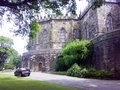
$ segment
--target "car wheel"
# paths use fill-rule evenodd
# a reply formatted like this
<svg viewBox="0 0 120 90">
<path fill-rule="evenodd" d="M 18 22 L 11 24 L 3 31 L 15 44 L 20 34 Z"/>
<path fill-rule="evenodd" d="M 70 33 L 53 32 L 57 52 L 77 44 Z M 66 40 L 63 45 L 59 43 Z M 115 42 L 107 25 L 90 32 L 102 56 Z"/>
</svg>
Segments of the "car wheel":
<svg viewBox="0 0 120 90">
<path fill-rule="evenodd" d="M 18 77 L 21 77 L 23 75 L 19 74 L 18 73 Z"/>
<path fill-rule="evenodd" d="M 30 76 L 30 73 L 27 75 Z"/>
</svg>

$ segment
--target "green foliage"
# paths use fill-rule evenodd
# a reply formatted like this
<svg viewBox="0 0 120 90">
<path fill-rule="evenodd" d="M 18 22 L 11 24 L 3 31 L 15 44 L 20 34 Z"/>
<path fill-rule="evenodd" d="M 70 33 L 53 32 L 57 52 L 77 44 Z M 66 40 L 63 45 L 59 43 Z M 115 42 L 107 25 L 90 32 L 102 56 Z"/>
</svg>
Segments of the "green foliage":
<svg viewBox="0 0 120 90">
<path fill-rule="evenodd" d="M 5 63 L 4 66 L 5 69 L 13 69 L 14 67 L 14 65 L 9 63 Z"/>
<path fill-rule="evenodd" d="M 41 31 L 41 27 L 39 23 L 37 21 L 33 21 L 30 25 L 30 32 L 29 37 L 31 38 L 35 38 L 37 34 L 37 33 Z"/>
<path fill-rule="evenodd" d="M 66 66 L 71 67 L 75 62 L 76 64 L 76 59 L 78 58 L 73 55 L 65 55 L 63 58 L 65 65 L 68 65 Z"/>
<path fill-rule="evenodd" d="M 97 70 L 94 68 L 90 68 L 88 69 L 87 70 L 87 74 L 84 75 L 84 77 L 88 77 L 99 78 L 108 78 L 112 77 L 113 73 L 112 75 L 112 72 L 103 70 Z"/>
<path fill-rule="evenodd" d="M 13 44 L 13 40 L 7 37 L 1 36 L 0 37 L 0 47 L 7 47 L 7 48 L 12 46 Z"/>
<path fill-rule="evenodd" d="M 66 71 L 67 67 L 65 64 L 64 60 L 62 60 L 64 59 L 60 57 L 57 59 L 56 66 L 56 71 Z"/>
<path fill-rule="evenodd" d="M 97 70 L 94 68 L 85 68 L 81 67 L 76 64 L 74 64 L 69 70 L 68 68 L 67 75 L 77 77 L 79 77 L 83 78 L 81 77 L 88 78 L 99 78 L 104 79 L 111 78 L 113 74 L 111 73 L 113 72 L 102 70 Z"/>
<path fill-rule="evenodd" d="M 7 37 L 1 36 L 0 37 L 0 67 L 3 67 L 4 64 L 7 58 L 8 58 L 12 55 L 11 51 L 12 51 L 13 40 Z"/>
<path fill-rule="evenodd" d="M 92 2 L 93 6 L 92 8 L 94 9 L 98 8 L 103 5 L 103 3 L 106 1 L 104 0 L 93 0 L 93 4 Z"/>
<path fill-rule="evenodd" d="M 41 27 L 39 22 L 35 21 L 33 21 L 30 25 L 30 30 L 29 37 L 29 41 L 26 47 L 28 50 L 30 49 L 31 45 L 31 41 L 34 40 L 34 39 L 41 30 Z"/>
<path fill-rule="evenodd" d="M 57 85 L 57 84 L 50 83 L 43 81 L 37 80 L 33 80 L 26 78 L 19 78 L 11 75 L 1 74 L 0 75 L 0 90 L 81 90 L 79 88 L 75 88 L 61 85 Z"/>
<path fill-rule="evenodd" d="M 70 67 L 75 63 L 79 64 L 80 65 L 85 65 L 85 63 L 83 63 L 84 61 L 90 53 L 91 52 L 92 44 L 90 41 L 86 40 L 83 40 L 79 41 L 74 41 L 69 43 L 62 49 L 62 53 L 65 64 L 69 67 Z"/>
<path fill-rule="evenodd" d="M 11 56 L 9 64 L 11 64 L 15 67 L 17 67 L 15 68 L 21 67 L 21 55 L 19 55 L 17 51 L 13 49 L 12 52 L 12 56 Z"/>
<path fill-rule="evenodd" d="M 88 74 L 89 73 L 87 69 L 85 68 L 81 68 L 83 67 L 78 66 L 78 64 L 74 64 L 69 70 L 68 68 L 67 74 L 68 76 L 81 77 L 86 77 Z"/>
<path fill-rule="evenodd" d="M 67 75 L 67 72 L 65 71 L 58 71 L 56 72 L 49 72 L 49 73 L 61 75 Z"/>
<path fill-rule="evenodd" d="M 0 66 L 3 67 L 4 65 L 5 64 L 5 67 L 11 68 L 10 67 L 12 68 L 13 66 L 17 66 L 13 64 L 13 59 L 15 63 L 18 59 L 17 58 L 19 54 L 18 53 L 16 50 L 12 48 L 13 42 L 13 40 L 7 37 L 1 36 L 0 37 Z M 10 63 L 4 64 L 6 63 L 5 62 L 7 61 L 5 60 L 10 59 Z M 20 60 L 20 59 L 19 58 L 19 60 Z"/>
<path fill-rule="evenodd" d="M 78 65 L 78 64 L 75 63 L 69 70 L 68 68 L 67 75 L 69 76 L 80 77 L 80 73 L 81 69 Z"/>
</svg>

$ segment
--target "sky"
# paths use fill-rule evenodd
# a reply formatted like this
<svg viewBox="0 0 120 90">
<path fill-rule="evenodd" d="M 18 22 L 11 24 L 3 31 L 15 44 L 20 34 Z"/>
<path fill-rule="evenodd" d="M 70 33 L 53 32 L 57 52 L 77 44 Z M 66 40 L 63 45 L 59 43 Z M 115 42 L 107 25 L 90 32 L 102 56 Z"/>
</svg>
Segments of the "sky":
<svg viewBox="0 0 120 90">
<path fill-rule="evenodd" d="M 1 30 L 0 28 L 0 36 L 3 36 L 8 37 L 12 39 L 13 39 L 13 43 L 14 43 L 13 47 L 17 52 L 18 50 L 18 53 L 22 55 L 23 52 L 26 52 L 25 46 L 27 45 L 27 38 L 24 38 L 20 36 L 15 36 L 13 32 L 10 32 L 11 29 L 15 27 L 14 26 L 13 23 L 10 23 L 5 20 L 4 19 L 3 24 L 4 25 L 0 26 Z"/>
<path fill-rule="evenodd" d="M 14 44 L 13 47 L 17 52 L 18 50 L 18 53 L 22 55 L 23 53 L 27 51 L 25 48 L 25 47 L 27 44 L 27 39 L 20 36 L 14 36 L 14 35 L 11 31 L 10 33 L 10 29 L 14 28 L 13 23 L 10 23 L 5 20 L 4 19 L 3 24 L 0 28 L 0 36 L 5 36 L 10 38 L 13 39 Z M 75 0 L 77 1 L 77 5 L 78 9 L 77 10 L 77 14 L 79 14 L 81 9 L 81 12 L 83 9 L 84 11 L 84 9 L 87 4 L 86 0 L 80 0 L 82 1 L 78 0 Z"/>
</svg>

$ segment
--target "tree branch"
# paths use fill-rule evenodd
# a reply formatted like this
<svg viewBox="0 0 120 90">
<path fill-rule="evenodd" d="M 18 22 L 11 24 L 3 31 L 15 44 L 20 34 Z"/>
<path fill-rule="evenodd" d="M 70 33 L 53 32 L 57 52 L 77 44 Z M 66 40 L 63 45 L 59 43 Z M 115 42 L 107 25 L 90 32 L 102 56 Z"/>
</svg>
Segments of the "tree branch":
<svg viewBox="0 0 120 90">
<path fill-rule="evenodd" d="M 0 0 L 0 6 L 9 7 L 9 8 L 18 9 L 16 8 L 22 5 L 26 5 L 30 7 L 32 5 L 27 4 L 30 3 L 37 1 L 38 0 L 26 0 L 19 2 L 10 2 L 7 0 Z"/>
</svg>

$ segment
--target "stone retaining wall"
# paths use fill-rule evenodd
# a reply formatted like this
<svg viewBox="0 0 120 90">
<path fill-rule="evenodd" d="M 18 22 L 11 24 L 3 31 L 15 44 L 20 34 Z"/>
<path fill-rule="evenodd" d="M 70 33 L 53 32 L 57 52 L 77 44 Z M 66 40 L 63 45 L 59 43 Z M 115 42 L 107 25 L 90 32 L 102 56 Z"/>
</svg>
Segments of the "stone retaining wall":
<svg viewBox="0 0 120 90">
<path fill-rule="evenodd" d="M 113 31 L 97 37 L 92 40 L 93 44 L 94 44 L 93 49 L 93 54 L 92 58 L 93 62 L 93 66 L 98 69 L 104 70 L 113 71 L 116 77 L 119 77 L 120 75 L 120 28 L 119 30 Z"/>
</svg>

